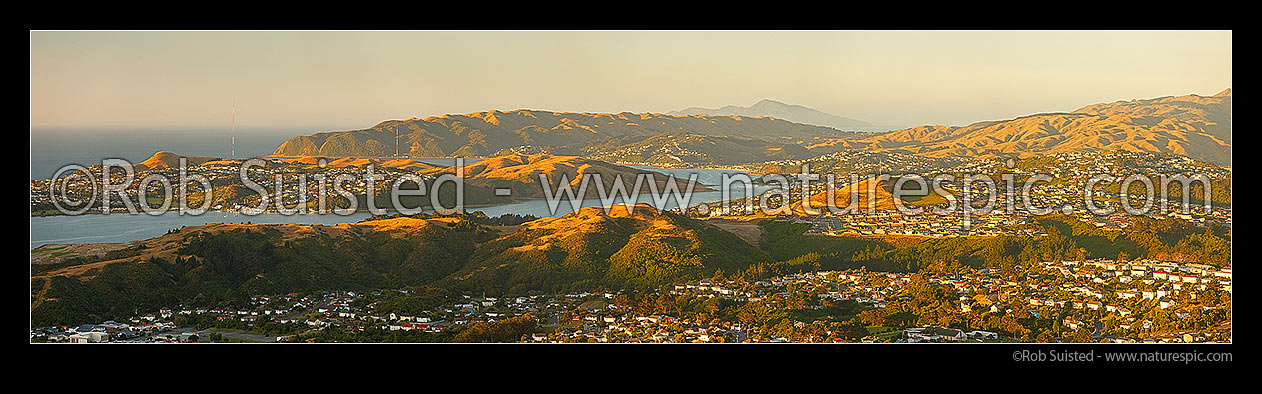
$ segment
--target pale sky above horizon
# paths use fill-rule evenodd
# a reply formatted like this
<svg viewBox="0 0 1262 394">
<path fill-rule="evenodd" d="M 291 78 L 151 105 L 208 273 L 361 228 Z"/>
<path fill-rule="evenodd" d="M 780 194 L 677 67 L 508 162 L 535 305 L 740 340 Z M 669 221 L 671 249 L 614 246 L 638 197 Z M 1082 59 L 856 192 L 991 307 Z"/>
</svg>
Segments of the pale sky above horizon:
<svg viewBox="0 0 1262 394">
<path fill-rule="evenodd" d="M 383 120 L 491 110 L 535 109 L 574 112 L 665 112 L 691 107 L 748 106 L 762 99 L 771 99 L 896 128 L 930 124 L 960 125 L 1045 112 L 1068 111 L 1093 103 L 1186 94 L 1212 95 L 1232 86 L 1231 31 L 571 31 L 133 32 L 30 32 L 31 127 L 228 127 L 235 99 L 238 127 L 308 127 L 322 131 L 366 128 Z"/>
</svg>

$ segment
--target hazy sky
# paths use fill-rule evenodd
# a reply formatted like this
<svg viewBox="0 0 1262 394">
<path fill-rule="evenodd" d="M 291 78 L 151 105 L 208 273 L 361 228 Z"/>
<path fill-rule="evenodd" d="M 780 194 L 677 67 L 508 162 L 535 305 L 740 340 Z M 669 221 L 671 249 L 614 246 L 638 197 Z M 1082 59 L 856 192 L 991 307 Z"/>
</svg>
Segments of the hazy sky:
<svg viewBox="0 0 1262 394">
<path fill-rule="evenodd" d="M 228 126 L 232 102 L 236 100 L 238 127 L 304 126 L 323 130 L 363 128 L 387 119 L 522 108 L 590 112 L 664 112 L 695 106 L 750 105 L 764 97 L 882 125 L 965 124 L 1042 112 L 1067 111 L 1097 102 L 1187 94 L 1211 95 L 1231 86 L 1231 32 L 867 32 L 640 32 L 461 32 L 30 32 L 31 123 L 33 127 L 54 126 Z"/>
</svg>

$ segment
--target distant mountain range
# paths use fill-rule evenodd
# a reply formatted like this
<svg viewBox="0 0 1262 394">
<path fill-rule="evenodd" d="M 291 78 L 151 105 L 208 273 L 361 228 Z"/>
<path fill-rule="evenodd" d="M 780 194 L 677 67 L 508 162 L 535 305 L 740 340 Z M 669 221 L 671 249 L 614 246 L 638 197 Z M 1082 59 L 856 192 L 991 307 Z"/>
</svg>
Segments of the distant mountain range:
<svg viewBox="0 0 1262 394">
<path fill-rule="evenodd" d="M 673 165 L 728 165 L 809 158 L 823 154 L 856 150 L 913 154 L 931 157 L 980 157 L 1004 155 L 1028 156 L 1080 151 L 1113 150 L 1179 154 L 1221 165 L 1231 163 L 1231 89 L 1212 96 L 1186 95 L 1088 105 L 1072 112 L 1035 114 L 1008 120 L 979 122 L 963 127 L 930 125 L 881 133 L 847 132 L 838 129 L 872 126 L 865 122 L 824 113 L 812 109 L 765 100 L 750 107 L 692 108 L 667 114 L 645 113 L 569 113 L 533 110 L 494 111 L 386 121 L 364 130 L 328 132 L 291 138 L 273 152 L 278 156 L 393 157 L 397 129 L 400 155 L 416 157 L 483 156 L 513 153 L 542 153 L 581 156 L 615 163 Z"/>
<path fill-rule="evenodd" d="M 748 107 L 742 107 L 730 105 L 715 109 L 709 108 L 692 107 L 683 110 L 668 112 L 667 115 L 712 115 L 719 116 L 726 115 L 771 117 L 798 123 L 830 127 L 841 130 L 855 128 L 872 127 L 873 125 L 867 122 L 831 114 L 803 106 L 787 104 L 768 99 L 764 99 Z"/>
</svg>

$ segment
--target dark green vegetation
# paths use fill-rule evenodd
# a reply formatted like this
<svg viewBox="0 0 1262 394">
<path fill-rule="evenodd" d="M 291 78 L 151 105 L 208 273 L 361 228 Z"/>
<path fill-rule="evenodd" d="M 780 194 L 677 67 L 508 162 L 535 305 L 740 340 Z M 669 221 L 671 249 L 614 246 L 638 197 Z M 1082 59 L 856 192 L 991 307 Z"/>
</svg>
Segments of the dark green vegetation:
<svg viewBox="0 0 1262 394">
<path fill-rule="evenodd" d="M 404 235 L 370 231 L 348 232 L 340 237 L 320 232 L 287 240 L 275 229 L 262 226 L 214 233 L 189 231 L 174 258 L 151 258 L 106 264 L 76 276 L 62 275 L 34 278 L 32 285 L 37 292 L 49 281 L 47 291 L 32 310 L 34 325 L 51 325 L 103 320 L 182 303 L 194 307 L 241 307 L 247 305 L 251 294 L 332 289 L 362 290 L 376 288 L 394 288 L 435 281 L 459 269 L 473 251 L 476 244 L 491 239 L 493 232 L 483 227 L 472 224 L 447 227 L 427 226 Z"/>
<path fill-rule="evenodd" d="M 735 322 L 751 328 L 756 327 L 767 337 L 781 337 L 800 342 L 819 342 L 834 338 L 855 341 L 870 334 L 859 317 L 863 307 L 853 300 L 836 300 L 818 297 L 819 292 L 799 292 L 794 289 L 789 295 L 777 294 L 768 296 L 781 307 L 775 307 L 754 303 L 739 302 L 721 298 L 694 297 L 687 294 L 676 295 L 660 293 L 639 294 L 635 293 L 618 296 L 614 301 L 620 311 L 642 316 L 656 314 L 686 317 L 694 321 L 710 323 L 716 325 L 722 322 Z"/>
<path fill-rule="evenodd" d="M 762 223 L 765 233 L 763 247 L 776 262 L 760 268 L 759 277 L 800 271 L 806 269 L 839 270 L 862 267 L 875 271 L 952 273 L 963 267 L 999 269 L 1008 274 L 1016 274 L 1020 267 L 1043 261 L 1106 258 L 1138 259 L 1143 258 L 1185 262 L 1196 262 L 1221 267 L 1230 265 L 1230 231 L 1221 227 L 1197 227 L 1182 221 L 1135 217 L 1131 228 L 1124 232 L 1099 229 L 1070 217 L 1055 215 L 1042 218 L 1029 225 L 1040 228 L 1048 236 L 1036 237 L 1011 236 L 932 238 L 903 242 L 893 242 L 889 237 L 836 237 L 803 235 L 810 225 L 770 221 Z"/>
<path fill-rule="evenodd" d="M 427 312 L 450 301 L 451 294 L 445 289 L 428 286 L 410 287 L 406 293 L 396 290 L 375 291 L 371 294 L 366 294 L 357 299 L 354 306 L 363 308 L 371 306 L 372 310 L 383 315 L 392 313 L 400 315 L 429 317 Z M 434 321 L 441 318 L 437 316 L 433 316 Z"/>
<path fill-rule="evenodd" d="M 764 259 L 765 254 L 730 233 L 684 216 L 644 208 L 632 216 L 609 217 L 586 210 L 564 220 L 593 220 L 602 222 L 585 232 L 563 226 L 522 230 L 500 237 L 483 225 L 512 224 L 513 219 L 496 220 L 475 216 L 419 227 L 410 231 L 373 231 L 371 226 L 357 226 L 349 231 L 328 231 L 317 225 L 311 232 L 282 234 L 278 226 L 256 226 L 218 232 L 186 230 L 178 234 L 181 244 L 174 256 L 139 258 L 104 264 L 79 273 L 32 277 L 34 304 L 32 312 L 36 325 L 52 325 L 104 320 L 173 305 L 234 307 L 248 305 L 249 294 L 269 294 L 326 289 L 363 290 L 433 284 L 446 288 L 502 294 L 519 294 L 581 289 L 634 287 L 649 288 L 710 275 L 719 269 L 736 271 Z M 424 299 L 388 300 L 384 306 L 404 310 L 430 302 Z M 534 243 L 551 236 L 551 245 L 539 249 Z"/>
<path fill-rule="evenodd" d="M 318 226 L 312 232 L 283 234 L 276 226 L 255 226 L 218 232 L 181 230 L 179 249 L 170 257 L 139 256 L 144 250 L 120 250 L 115 257 L 137 256 L 70 274 L 32 276 L 33 319 L 37 326 L 99 321 L 175 305 L 232 307 L 248 305 L 249 295 L 336 289 L 356 291 L 431 285 L 451 291 L 514 295 L 606 289 L 653 289 L 679 282 L 721 275 L 758 279 L 786 273 L 865 267 L 873 271 L 955 273 L 964 267 L 995 268 L 1012 278 L 1037 261 L 1094 258 L 1148 258 L 1226 266 L 1230 260 L 1230 230 L 1196 227 L 1180 221 L 1137 218 L 1127 232 L 1100 230 L 1067 217 L 1049 216 L 1030 224 L 1050 235 L 1039 237 L 1010 236 L 953 238 L 834 237 L 803 235 L 809 225 L 769 220 L 762 222 L 763 241 L 756 246 L 703 221 L 642 207 L 631 214 L 615 210 L 608 215 L 593 207 L 567 216 L 530 222 L 511 233 L 500 235 L 482 224 L 500 224 L 482 217 L 435 220 L 409 231 L 373 230 L 371 226 L 356 226 L 343 232 L 327 231 Z M 403 312 L 421 311 L 439 301 L 444 293 L 429 293 L 384 300 L 380 307 Z"/>
<path fill-rule="evenodd" d="M 138 256 L 142 250 L 137 246 L 133 246 L 122 249 L 112 250 L 100 255 L 88 256 L 74 256 L 60 260 L 57 263 L 33 265 L 31 269 L 32 275 L 38 275 L 43 274 L 63 268 L 92 263 Z M 60 257 L 70 253 L 69 251 L 54 251 L 48 255 L 51 257 Z"/>
<path fill-rule="evenodd" d="M 735 235 L 700 221 L 672 213 L 654 211 L 641 205 L 633 215 L 620 214 L 618 209 L 608 216 L 593 207 L 562 218 L 539 221 L 544 225 L 526 229 L 483 245 L 472 259 L 474 263 L 440 284 L 464 290 L 515 294 L 609 288 L 652 288 L 691 278 L 705 277 L 719 270 L 738 270 L 764 259 L 765 254 Z"/>
<path fill-rule="evenodd" d="M 1145 258 L 1171 261 L 1204 263 L 1217 267 L 1229 267 L 1231 255 L 1231 238 L 1229 229 L 1222 227 L 1198 227 L 1180 220 L 1160 220 L 1143 217 L 1133 217 L 1132 226 L 1126 232 L 1102 230 L 1076 220 L 1060 216 L 1053 216 L 1037 221 L 1050 235 L 1071 241 L 1071 254 L 1063 257 L 1088 258 L 1115 258 L 1122 256 L 1132 259 Z"/>
<path fill-rule="evenodd" d="M 393 331 L 384 329 L 379 325 L 368 325 L 359 330 L 351 332 L 338 328 L 328 328 L 317 331 L 310 331 L 287 337 L 285 342 L 326 343 L 330 342 L 389 343 L 476 343 L 519 342 L 525 336 L 535 331 L 539 326 L 538 319 L 527 314 L 495 322 L 472 322 L 468 324 L 452 327 L 436 333 L 415 330 L 407 331 Z"/>
</svg>

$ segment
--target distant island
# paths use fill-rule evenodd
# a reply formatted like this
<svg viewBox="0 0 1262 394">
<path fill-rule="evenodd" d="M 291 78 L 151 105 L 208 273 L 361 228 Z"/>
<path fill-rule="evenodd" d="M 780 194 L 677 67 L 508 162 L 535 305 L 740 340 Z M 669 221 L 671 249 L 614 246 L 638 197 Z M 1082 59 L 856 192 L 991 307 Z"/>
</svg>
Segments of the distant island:
<svg viewBox="0 0 1262 394">
<path fill-rule="evenodd" d="M 711 115 L 718 116 L 729 115 L 759 117 L 770 117 L 787 120 L 791 122 L 829 127 L 841 130 L 846 130 L 856 128 L 873 127 L 871 123 L 864 121 L 831 114 L 803 106 L 787 104 L 769 99 L 764 99 L 748 107 L 743 107 L 730 105 L 719 108 L 710 108 L 692 107 L 677 111 L 668 112 L 667 115 Z"/>
</svg>

